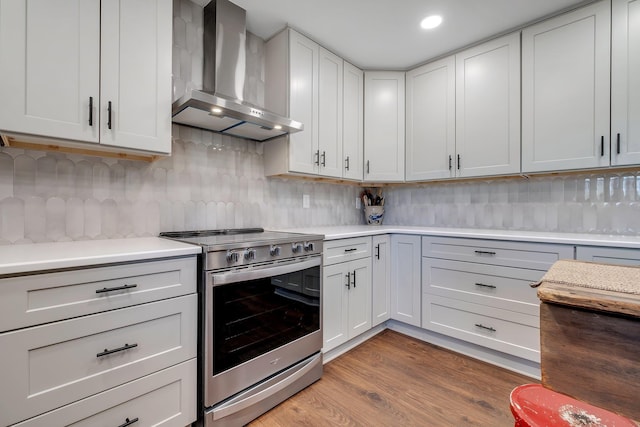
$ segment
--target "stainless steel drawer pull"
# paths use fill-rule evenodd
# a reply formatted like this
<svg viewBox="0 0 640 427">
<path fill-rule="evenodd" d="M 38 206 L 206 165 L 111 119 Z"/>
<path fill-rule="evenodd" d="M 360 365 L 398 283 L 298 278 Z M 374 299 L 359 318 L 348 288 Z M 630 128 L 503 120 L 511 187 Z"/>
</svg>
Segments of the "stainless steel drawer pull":
<svg viewBox="0 0 640 427">
<path fill-rule="evenodd" d="M 131 425 L 137 422 L 138 422 L 139 418 L 137 417 L 132 419 L 126 418 L 125 423 L 122 424 L 117 427 L 126 427 Z"/>
<path fill-rule="evenodd" d="M 352 248 L 348 249 L 345 249 L 344 251 L 345 253 L 357 251 L 357 248 Z"/>
<path fill-rule="evenodd" d="M 476 286 L 483 287 L 487 288 L 496 289 L 496 286 L 494 285 L 489 285 L 481 283 L 475 283 Z"/>
<path fill-rule="evenodd" d="M 479 255 L 496 255 L 496 252 L 491 251 L 487 251 L 475 250 L 474 252 Z"/>
<path fill-rule="evenodd" d="M 476 327 L 487 330 L 492 332 L 496 332 L 496 329 L 492 327 L 488 327 L 481 324 L 475 324 Z"/>
<path fill-rule="evenodd" d="M 96 357 L 101 357 L 109 355 L 115 353 L 123 351 L 137 347 L 139 345 L 134 343 L 135 344 L 128 345 L 130 344 L 126 344 L 122 347 L 110 350 L 106 349 L 102 352 L 96 354 Z"/>
<path fill-rule="evenodd" d="M 107 288 L 106 287 L 95 291 L 97 294 L 115 291 L 124 290 L 135 288 L 137 287 L 137 284 L 133 284 L 129 285 L 125 285 L 117 287 Z"/>
</svg>

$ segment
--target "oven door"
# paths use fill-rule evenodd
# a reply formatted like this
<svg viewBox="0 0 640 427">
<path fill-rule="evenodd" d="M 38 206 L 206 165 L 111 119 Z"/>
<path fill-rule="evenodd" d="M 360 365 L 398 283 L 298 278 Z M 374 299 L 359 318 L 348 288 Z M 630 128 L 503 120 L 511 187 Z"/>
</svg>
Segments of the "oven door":
<svg viewBox="0 0 640 427">
<path fill-rule="evenodd" d="M 321 317 L 321 256 L 314 256 L 301 260 L 218 273 L 212 272 L 207 275 L 206 291 L 205 358 L 205 405 L 210 407 L 248 388 L 320 351 L 322 346 Z"/>
</svg>

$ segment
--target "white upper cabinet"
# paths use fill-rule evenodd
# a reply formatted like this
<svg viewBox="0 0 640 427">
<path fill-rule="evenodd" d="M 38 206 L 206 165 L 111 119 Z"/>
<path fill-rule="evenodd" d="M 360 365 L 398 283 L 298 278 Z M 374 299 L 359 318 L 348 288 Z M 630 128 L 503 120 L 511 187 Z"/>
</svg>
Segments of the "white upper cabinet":
<svg viewBox="0 0 640 427">
<path fill-rule="evenodd" d="M 100 0 L 53 1 L 48 0 L 17 1 L 1 0 L 0 5 L 0 91 L 3 99 L 0 103 L 0 130 L 98 143 L 99 139 L 100 61 Z"/>
<path fill-rule="evenodd" d="M 372 71 L 365 73 L 365 101 L 364 124 L 365 152 L 364 181 L 392 182 L 404 181 L 405 151 L 405 72 Z"/>
<path fill-rule="evenodd" d="M 640 164 L 640 0 L 613 0 L 612 9 L 612 41 L 611 116 L 611 165 Z"/>
<path fill-rule="evenodd" d="M 343 177 L 347 179 L 359 180 L 363 180 L 363 159 L 364 139 L 363 134 L 364 112 L 364 75 L 363 71 L 345 61 L 344 66 L 343 93 Z"/>
<path fill-rule="evenodd" d="M 319 107 L 319 148 L 319 174 L 325 176 L 342 178 L 343 168 L 342 156 L 343 152 L 343 59 L 321 47 L 319 59 L 319 93 L 318 97 Z"/>
<path fill-rule="evenodd" d="M 127 1 L 105 0 L 69 0 L 53 2 L 46 0 L 19 1 L 1 0 L 0 5 L 0 88 L 4 98 L 0 108 L 0 131 L 64 140 L 88 142 L 140 151 L 169 153 L 171 148 L 171 68 L 172 4 L 171 0 L 135 0 Z"/>
<path fill-rule="evenodd" d="M 286 115 L 302 123 L 304 127 L 302 131 L 269 141 L 264 143 L 265 175 L 298 174 L 342 178 L 345 171 L 343 152 L 343 139 L 345 135 L 343 107 L 349 108 L 346 113 L 352 116 L 353 104 L 345 103 L 343 83 L 346 73 L 343 59 L 323 48 L 313 41 L 291 29 L 286 29 L 267 42 L 265 103 L 267 109 Z M 362 127 L 362 118 L 359 122 L 351 123 L 347 129 L 351 138 L 351 133 L 359 131 L 356 126 Z M 347 85 L 351 93 L 351 79 Z"/>
<path fill-rule="evenodd" d="M 456 152 L 455 167 L 457 176 L 466 177 L 520 173 L 520 34 L 516 33 L 487 42 L 456 55 Z"/>
<path fill-rule="evenodd" d="M 407 72 L 406 77 L 406 181 L 414 181 L 454 177 L 453 160 L 455 153 L 455 56 L 450 57 L 425 65 Z"/>
<path fill-rule="evenodd" d="M 534 172 L 589 168 L 609 165 L 610 63 L 610 1 L 601 1 L 572 12 L 547 20 L 523 30 L 522 35 L 522 172 Z"/>
</svg>

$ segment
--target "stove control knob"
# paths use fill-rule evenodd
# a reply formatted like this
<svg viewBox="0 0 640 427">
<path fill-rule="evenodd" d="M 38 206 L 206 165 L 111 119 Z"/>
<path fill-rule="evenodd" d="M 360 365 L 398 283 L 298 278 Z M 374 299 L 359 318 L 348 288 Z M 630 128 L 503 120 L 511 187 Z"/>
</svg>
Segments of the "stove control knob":
<svg viewBox="0 0 640 427">
<path fill-rule="evenodd" d="M 247 248 L 244 252 L 244 259 L 247 260 L 255 260 L 256 256 L 256 250 L 251 248 Z"/>
<path fill-rule="evenodd" d="M 297 243 L 292 243 L 292 251 L 293 253 L 297 253 L 301 252 L 303 248 L 303 244 L 299 242 L 295 242 Z"/>
<path fill-rule="evenodd" d="M 304 245 L 304 249 L 306 252 L 313 251 L 314 251 L 314 243 L 312 242 L 305 242 Z"/>
<path fill-rule="evenodd" d="M 281 251 L 281 249 L 280 247 L 275 245 L 271 245 L 270 248 L 270 255 L 273 256 L 279 256 Z"/>
<path fill-rule="evenodd" d="M 238 262 L 239 257 L 237 252 L 231 251 L 233 250 L 228 250 L 226 254 L 226 259 L 228 263 L 234 263 Z"/>
</svg>

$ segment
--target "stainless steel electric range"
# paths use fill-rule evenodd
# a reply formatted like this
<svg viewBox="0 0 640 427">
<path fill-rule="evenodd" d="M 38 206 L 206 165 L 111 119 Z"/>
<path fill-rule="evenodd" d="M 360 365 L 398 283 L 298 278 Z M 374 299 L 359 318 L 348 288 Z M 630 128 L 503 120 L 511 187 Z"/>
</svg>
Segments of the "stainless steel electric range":
<svg viewBox="0 0 640 427">
<path fill-rule="evenodd" d="M 321 262 L 323 236 L 267 231 L 260 228 L 161 233 L 160 236 L 202 246 L 203 251 L 199 261 L 200 329 L 200 373 L 199 398 L 202 408 L 197 424 L 207 426 L 239 426 L 247 423 L 320 378 L 322 374 L 322 352 L 321 303 L 322 299 Z"/>
</svg>

